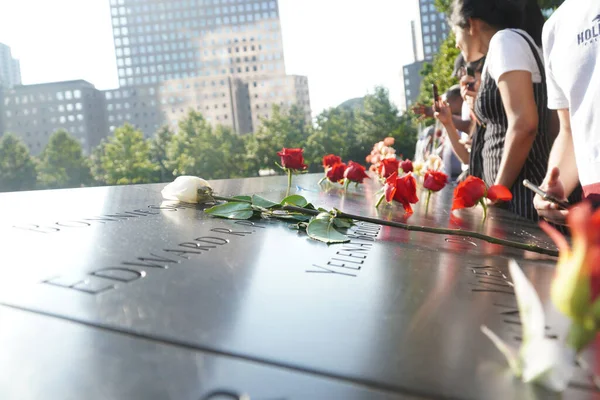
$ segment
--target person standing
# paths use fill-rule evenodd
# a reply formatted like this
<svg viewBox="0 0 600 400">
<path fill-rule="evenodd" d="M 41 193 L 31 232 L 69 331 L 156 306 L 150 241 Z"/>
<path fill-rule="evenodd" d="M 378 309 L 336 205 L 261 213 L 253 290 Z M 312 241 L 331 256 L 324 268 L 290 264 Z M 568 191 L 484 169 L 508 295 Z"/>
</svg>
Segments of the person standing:
<svg viewBox="0 0 600 400">
<path fill-rule="evenodd" d="M 457 44 L 467 62 L 475 62 L 481 54 L 487 55 L 478 92 L 467 90 L 467 95 L 475 98 L 474 113 L 482 125 L 474 135 L 470 156 L 458 139 L 448 106 L 439 100 L 435 105 L 437 118 L 446 126 L 456 154 L 463 162 L 468 161 L 470 174 L 482 178 L 488 186 L 499 184 L 509 187 L 514 197 L 507 205 L 509 210 L 527 219 L 537 220 L 538 216 L 533 206 L 533 193 L 522 186 L 523 179 L 540 182 L 545 175 L 551 145 L 550 130 L 550 112 L 547 107 L 547 97 L 544 68 L 540 49 L 542 28 L 544 19 L 540 9 L 518 1 L 496 0 L 453 0 L 451 19 Z M 463 86 L 469 82 L 465 76 L 462 81 Z"/>
<path fill-rule="evenodd" d="M 543 45 L 548 87 L 548 104 L 551 109 L 557 109 L 560 122 L 560 131 L 552 149 L 548 165 L 548 172 L 540 188 L 560 199 L 565 200 L 577 187 L 580 182 L 583 187 L 584 197 L 590 200 L 596 206 L 600 206 L 600 112 L 598 108 L 600 97 L 600 4 L 597 0 L 566 0 L 550 18 L 544 27 L 543 36 Z M 534 200 L 535 207 L 541 217 L 559 224 L 565 223 L 568 211 L 559 210 L 556 205 L 536 196 Z"/>
</svg>

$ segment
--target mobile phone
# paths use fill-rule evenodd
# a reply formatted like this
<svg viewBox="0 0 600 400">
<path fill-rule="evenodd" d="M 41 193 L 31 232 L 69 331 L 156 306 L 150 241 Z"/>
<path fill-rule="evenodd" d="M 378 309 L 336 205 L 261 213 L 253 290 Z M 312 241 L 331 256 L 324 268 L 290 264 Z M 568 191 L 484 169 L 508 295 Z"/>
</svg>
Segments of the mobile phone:
<svg viewBox="0 0 600 400">
<path fill-rule="evenodd" d="M 475 78 L 475 71 L 473 68 L 469 67 L 468 66 L 466 70 L 467 76 L 469 76 Z M 474 91 L 475 89 L 475 82 L 470 82 L 467 86 L 470 91 Z"/>
<path fill-rule="evenodd" d="M 567 210 L 571 205 L 567 202 L 558 199 L 551 195 L 550 195 L 538 187 L 527 180 L 524 180 L 523 183 L 524 186 L 539 195 L 545 200 L 558 205 L 560 209 Z"/>
<path fill-rule="evenodd" d="M 434 83 L 433 85 L 432 83 L 433 98 L 436 103 L 439 99 L 439 93 L 437 85 Z"/>
</svg>

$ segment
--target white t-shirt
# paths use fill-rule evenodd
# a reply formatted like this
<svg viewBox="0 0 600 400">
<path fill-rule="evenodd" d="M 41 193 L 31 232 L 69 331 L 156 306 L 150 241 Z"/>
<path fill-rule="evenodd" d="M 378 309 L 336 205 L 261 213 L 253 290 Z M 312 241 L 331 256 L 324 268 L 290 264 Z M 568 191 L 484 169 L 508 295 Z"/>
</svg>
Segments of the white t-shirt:
<svg viewBox="0 0 600 400">
<path fill-rule="evenodd" d="M 569 108 L 575 153 L 580 181 L 583 186 L 600 183 L 600 104 L 600 2 L 596 0 L 567 0 L 551 17 L 544 27 L 543 44 L 547 78 L 549 109 L 562 109 Z"/>
<path fill-rule="evenodd" d="M 527 71 L 531 73 L 533 83 L 538 83 L 542 82 L 540 70 L 530 46 L 526 41 L 517 31 L 525 35 L 532 44 L 534 44 L 533 40 L 524 30 L 514 30 L 506 29 L 497 32 L 492 38 L 490 42 L 485 64 L 483 70 L 483 75 L 487 70 L 498 85 L 499 78 L 505 73 L 513 71 Z M 540 49 L 536 47 L 541 61 L 542 54 Z"/>
</svg>

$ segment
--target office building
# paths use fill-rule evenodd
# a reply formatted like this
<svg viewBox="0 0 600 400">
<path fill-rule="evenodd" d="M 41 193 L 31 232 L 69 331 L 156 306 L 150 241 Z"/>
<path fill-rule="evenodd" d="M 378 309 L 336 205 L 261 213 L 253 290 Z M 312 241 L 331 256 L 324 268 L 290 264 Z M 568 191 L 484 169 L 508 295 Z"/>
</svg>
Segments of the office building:
<svg viewBox="0 0 600 400">
<path fill-rule="evenodd" d="M 408 65 L 403 66 L 404 87 L 405 99 L 407 109 L 414 105 L 420 93 L 421 85 L 422 81 L 422 77 L 420 73 L 423 68 L 425 61 L 418 61 Z"/>
<path fill-rule="evenodd" d="M 128 120 L 150 137 L 156 130 L 157 125 L 167 124 L 176 128 L 176 121 L 190 109 L 200 111 L 212 123 L 230 126 L 239 133 L 249 133 L 255 130 L 260 117 L 267 115 L 273 104 L 285 105 L 300 104 L 310 121 L 310 103 L 308 99 L 308 85 L 306 77 L 286 76 L 279 12 L 277 1 L 238 0 L 227 2 L 208 0 L 178 0 L 167 2 L 151 0 L 110 0 L 115 49 L 120 89 L 107 92 L 108 110 L 109 126 L 114 127 Z M 136 104 L 139 110 L 125 113 L 114 108 L 120 103 Z M 115 93 L 122 94 L 118 102 L 114 97 Z"/>
<path fill-rule="evenodd" d="M 19 60 L 13 58 L 12 55 L 11 48 L 4 44 L 0 43 L 0 86 L 7 87 L 9 88 L 13 86 L 21 84 L 21 80 L 20 65 Z"/>
<path fill-rule="evenodd" d="M 51 134 L 58 130 L 63 129 L 67 131 L 81 143 L 84 152 L 89 153 L 93 147 L 98 145 L 103 137 L 107 136 L 106 111 L 103 93 L 95 88 L 91 83 L 81 80 L 30 85 L 20 85 L 3 91 L 1 111 L 4 131 L 15 134 L 21 138 L 29 148 L 33 155 L 39 155 L 48 142 Z"/>
<path fill-rule="evenodd" d="M 449 28 L 444 14 L 437 11 L 435 7 L 434 0 L 417 0 L 419 9 L 419 25 L 414 21 L 411 22 L 411 31 L 414 62 L 403 67 L 403 81 L 405 97 L 405 103 L 406 109 L 410 108 L 415 102 L 419 95 L 422 78 L 420 74 L 425 62 L 432 62 L 434 58 L 437 54 L 441 45 L 446 39 L 449 33 Z"/>
<path fill-rule="evenodd" d="M 445 40 L 449 33 L 449 28 L 444 14 L 437 11 L 435 7 L 434 0 L 419 0 L 419 7 L 420 23 L 424 60 L 431 62 L 436 54 L 438 53 L 440 46 Z"/>
</svg>

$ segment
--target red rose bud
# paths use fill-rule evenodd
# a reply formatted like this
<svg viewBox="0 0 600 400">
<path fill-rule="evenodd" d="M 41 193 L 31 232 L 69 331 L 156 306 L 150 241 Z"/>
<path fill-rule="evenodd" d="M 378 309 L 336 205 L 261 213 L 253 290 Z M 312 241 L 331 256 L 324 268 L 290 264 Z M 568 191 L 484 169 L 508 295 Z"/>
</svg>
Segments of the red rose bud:
<svg viewBox="0 0 600 400">
<path fill-rule="evenodd" d="M 434 192 L 438 192 L 445 187 L 448 181 L 448 176 L 442 172 L 436 171 L 429 171 L 425 173 L 424 179 L 423 186 L 427 189 Z"/>
<path fill-rule="evenodd" d="M 344 175 L 346 168 L 346 164 L 342 163 L 338 163 L 328 168 L 328 169 L 326 173 L 327 178 L 332 182 L 338 182 L 344 179 Z"/>
<path fill-rule="evenodd" d="M 436 130 L 435 135 L 438 139 L 439 138 L 442 136 L 442 130 L 438 130 L 440 129 Z"/>
<path fill-rule="evenodd" d="M 284 148 L 283 147 L 282 151 L 277 153 L 281 160 L 281 165 L 283 168 L 295 170 L 303 170 L 307 168 L 307 165 L 304 164 L 303 149 L 299 148 L 292 149 Z"/>
<path fill-rule="evenodd" d="M 395 158 L 386 158 L 388 159 L 383 159 L 381 163 L 379 173 L 383 178 L 387 178 L 393 174 L 393 173 L 397 173 L 400 165 L 400 162 Z"/>
<path fill-rule="evenodd" d="M 466 180 L 460 183 L 456 188 L 454 192 L 454 202 L 453 200 L 452 210 L 473 207 L 482 199 L 487 197 L 489 199 L 493 201 L 508 201 L 512 200 L 512 193 L 505 187 L 501 185 L 495 185 L 487 189 L 485 183 L 479 178 L 470 175 Z"/>
<path fill-rule="evenodd" d="M 454 198 L 452 206 L 452 210 L 473 207 L 486 195 L 486 186 L 482 179 L 473 176 L 469 176 L 455 188 L 454 194 Z"/>
<path fill-rule="evenodd" d="M 348 165 L 344 174 L 344 177 L 353 182 L 362 183 L 365 178 L 368 178 L 365 167 L 359 164 L 352 161 L 349 161 Z"/>
<path fill-rule="evenodd" d="M 502 185 L 494 185 L 489 188 L 487 192 L 487 198 L 493 201 L 504 201 L 506 202 L 512 200 L 512 194 L 509 189 Z"/>
<path fill-rule="evenodd" d="M 334 166 L 334 165 L 342 162 L 342 161 L 340 157 L 333 154 L 330 154 L 323 157 L 323 167 L 325 168 Z"/>
<path fill-rule="evenodd" d="M 417 203 L 419 200 L 416 193 L 416 180 L 411 174 L 407 174 L 400 178 L 399 179 L 397 173 L 393 173 L 386 181 L 386 184 L 384 188 L 386 201 L 390 202 L 394 200 L 402 204 L 406 213 L 413 213 L 411 205 Z"/>
<path fill-rule="evenodd" d="M 403 171 L 404 173 L 408 173 L 413 172 L 413 164 L 411 160 L 407 159 L 400 163 L 400 167 Z"/>
</svg>

